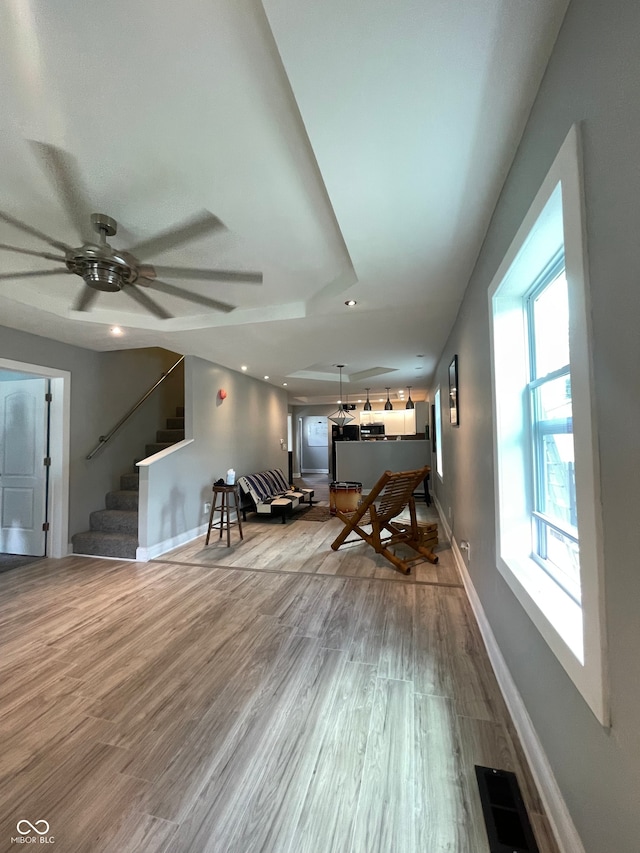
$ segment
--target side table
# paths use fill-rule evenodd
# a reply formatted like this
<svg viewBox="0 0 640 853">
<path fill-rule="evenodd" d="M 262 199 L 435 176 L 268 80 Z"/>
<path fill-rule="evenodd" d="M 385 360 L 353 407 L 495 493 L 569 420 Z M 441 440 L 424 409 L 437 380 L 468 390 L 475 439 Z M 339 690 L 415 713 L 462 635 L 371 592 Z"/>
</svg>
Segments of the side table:
<svg viewBox="0 0 640 853">
<path fill-rule="evenodd" d="M 238 485 L 213 485 L 212 490 L 214 496 L 210 512 L 208 529 L 206 537 L 205 545 L 209 544 L 210 537 L 212 529 L 219 529 L 219 539 L 222 539 L 223 531 L 226 530 L 227 538 L 227 547 L 230 547 L 231 542 L 230 537 L 230 531 L 231 525 L 236 522 L 230 521 L 230 509 L 235 508 L 237 522 L 241 540 L 243 540 L 242 524 L 240 514 L 240 507 L 238 489 Z M 216 512 L 220 512 L 220 517 L 218 521 L 213 520 Z M 233 498 L 233 508 L 231 504 L 231 498 Z M 220 498 L 220 502 L 218 506 L 218 498 Z"/>
</svg>

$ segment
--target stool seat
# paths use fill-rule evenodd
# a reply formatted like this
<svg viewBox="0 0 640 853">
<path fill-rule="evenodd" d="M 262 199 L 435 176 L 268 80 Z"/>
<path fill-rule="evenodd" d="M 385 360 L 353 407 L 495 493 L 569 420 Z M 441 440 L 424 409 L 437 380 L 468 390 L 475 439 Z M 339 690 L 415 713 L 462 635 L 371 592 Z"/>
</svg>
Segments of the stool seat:
<svg viewBox="0 0 640 853">
<path fill-rule="evenodd" d="M 226 530 L 227 538 L 227 547 L 230 547 L 231 541 L 230 536 L 232 524 L 237 522 L 240 539 L 243 540 L 242 521 L 241 523 L 238 485 L 213 485 L 212 489 L 214 497 L 211 507 L 207 534 L 205 542 L 205 546 L 209 544 L 212 529 L 219 529 L 219 539 L 222 539 L 223 531 Z M 235 508 L 236 516 L 236 521 L 230 521 L 230 508 Z M 216 511 L 220 513 L 219 521 L 214 520 Z M 233 507 L 230 505 L 233 497 Z"/>
</svg>

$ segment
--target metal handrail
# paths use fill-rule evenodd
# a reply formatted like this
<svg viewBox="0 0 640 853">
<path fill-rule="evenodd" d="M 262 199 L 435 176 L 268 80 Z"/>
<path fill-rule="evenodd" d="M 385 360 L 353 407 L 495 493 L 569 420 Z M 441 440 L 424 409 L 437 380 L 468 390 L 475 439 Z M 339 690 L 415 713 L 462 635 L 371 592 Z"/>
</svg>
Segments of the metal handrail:
<svg viewBox="0 0 640 853">
<path fill-rule="evenodd" d="M 91 459 L 113 436 L 131 416 L 146 400 L 160 384 L 162 384 L 177 366 L 184 361 L 184 355 L 165 373 L 163 373 L 159 379 L 107 434 L 99 437 L 99 443 L 86 457 L 87 460 Z"/>
</svg>

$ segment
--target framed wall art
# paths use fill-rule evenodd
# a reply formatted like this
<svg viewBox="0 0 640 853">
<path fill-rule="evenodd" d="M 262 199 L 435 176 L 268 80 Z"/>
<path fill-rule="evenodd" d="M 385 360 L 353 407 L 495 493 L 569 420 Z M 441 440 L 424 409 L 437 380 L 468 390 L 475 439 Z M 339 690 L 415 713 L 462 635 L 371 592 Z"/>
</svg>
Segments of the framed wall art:
<svg viewBox="0 0 640 853">
<path fill-rule="evenodd" d="M 432 451 L 435 455 L 436 449 L 436 412 L 435 405 L 431 404 L 431 433 Z"/>
<path fill-rule="evenodd" d="M 450 420 L 451 425 L 455 426 L 459 426 L 459 401 L 458 378 L 458 357 L 456 353 L 453 358 L 449 366 L 449 398 Z"/>
</svg>

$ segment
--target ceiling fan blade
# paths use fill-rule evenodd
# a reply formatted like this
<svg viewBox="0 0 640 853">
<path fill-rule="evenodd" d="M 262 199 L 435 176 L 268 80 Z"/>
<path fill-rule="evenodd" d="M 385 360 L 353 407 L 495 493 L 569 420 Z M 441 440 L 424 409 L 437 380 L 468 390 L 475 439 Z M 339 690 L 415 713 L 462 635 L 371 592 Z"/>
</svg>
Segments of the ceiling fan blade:
<svg viewBox="0 0 640 853">
<path fill-rule="evenodd" d="M 30 278 L 35 277 L 56 275 L 63 274 L 67 274 L 71 271 L 63 267 L 62 268 L 43 270 L 38 270 L 4 273 L 0 274 L 0 280 L 6 280 Z"/>
<path fill-rule="evenodd" d="M 64 263 L 66 260 L 65 256 L 60 256 L 45 252 L 41 252 L 35 251 L 0 243 L 0 250 L 3 250 L 47 259 Z"/>
<path fill-rule="evenodd" d="M 45 242 L 55 248 L 64 252 L 71 251 L 72 247 L 49 236 L 5 212 L 0 211 L 0 218 L 15 227 Z"/>
<path fill-rule="evenodd" d="M 164 277 L 206 281 L 219 281 L 249 283 L 261 284 L 263 280 L 263 273 L 248 271 L 247 272 L 239 271 L 204 269 L 176 267 L 155 266 L 155 271 Z"/>
<path fill-rule="evenodd" d="M 196 239 L 212 232 L 225 229 L 224 224 L 216 217 L 206 211 L 177 226 L 139 243 L 126 251 L 141 260 Z"/>
<path fill-rule="evenodd" d="M 99 295 L 98 291 L 86 285 L 82 290 L 73 306 L 72 310 L 79 311 L 87 311 L 95 301 Z"/>
<path fill-rule="evenodd" d="M 41 160 L 53 186 L 56 191 L 69 218 L 83 242 L 88 242 L 94 239 L 91 228 L 90 219 L 91 210 L 75 160 L 67 153 L 52 145 L 32 140 L 30 144 L 37 156 Z"/>
<path fill-rule="evenodd" d="M 169 319 L 173 316 L 163 308 L 135 285 L 131 284 L 123 287 L 122 291 L 128 294 L 133 299 L 157 317 L 161 319 Z"/>
<path fill-rule="evenodd" d="M 158 280 L 149 281 L 147 286 L 151 288 L 167 294 L 176 296 L 201 305 L 212 308 L 215 310 L 227 313 L 235 310 L 235 306 L 197 294 Z"/>
</svg>

